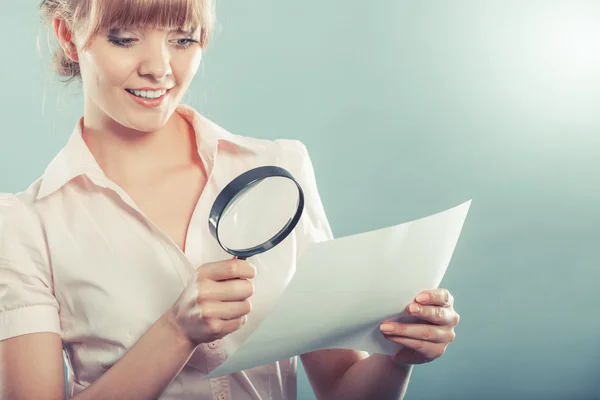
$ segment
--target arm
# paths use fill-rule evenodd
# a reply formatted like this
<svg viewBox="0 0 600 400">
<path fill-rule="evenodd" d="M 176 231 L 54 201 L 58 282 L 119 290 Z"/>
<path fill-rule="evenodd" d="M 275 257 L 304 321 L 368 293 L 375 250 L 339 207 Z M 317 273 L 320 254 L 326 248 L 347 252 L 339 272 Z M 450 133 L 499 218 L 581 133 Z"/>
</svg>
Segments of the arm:
<svg viewBox="0 0 600 400">
<path fill-rule="evenodd" d="M 0 399 L 7 400 L 22 400 L 29 399 L 52 400 L 62 400 L 65 396 L 63 361 L 61 338 L 57 333 L 43 332 L 23 335 L 0 341 Z"/>
<path fill-rule="evenodd" d="M 314 389 L 319 399 L 359 399 L 366 398 L 389 399 L 402 399 L 406 391 L 413 365 L 431 362 L 443 355 L 449 343 L 453 341 L 455 336 L 454 328 L 458 323 L 460 318 L 453 306 L 454 300 L 452 295 L 445 289 L 424 290 L 416 296 L 415 301 L 406 308 L 410 315 L 418 320 L 413 323 L 404 323 L 392 321 L 384 321 L 380 328 L 387 339 L 404 346 L 392 357 L 386 355 L 374 354 L 369 357 L 367 353 L 348 350 L 325 350 L 303 355 L 302 359 Z"/>
<path fill-rule="evenodd" d="M 412 366 L 401 366 L 393 362 L 389 356 L 377 354 L 369 356 L 367 352 L 340 349 L 322 350 L 302 355 L 301 359 L 318 400 L 335 400 L 339 399 L 350 400 L 368 399 L 395 400 L 402 399 L 406 391 L 412 369 Z"/>
<path fill-rule="evenodd" d="M 112 367 L 91 385 L 73 398 L 78 400 L 97 399 L 125 399 L 129 400 L 156 399 L 180 371 L 190 358 L 195 347 L 178 329 L 166 314 L 156 321 L 131 349 Z M 35 333 L 11 338 L 0 342 L 0 398 L 4 400 L 63 400 L 65 391 L 63 368 L 62 343 L 59 335 L 55 333 Z"/>
<path fill-rule="evenodd" d="M 196 270 L 196 277 L 190 282 L 174 305 L 145 332 L 132 348 L 128 350 L 122 358 L 91 385 L 72 398 L 79 400 L 143 400 L 157 399 L 186 364 L 198 345 L 219 339 L 243 326 L 252 306 L 248 298 L 253 294 L 253 284 L 248 280 L 255 276 L 256 268 L 241 260 L 228 260 L 223 262 L 205 264 Z M 62 371 L 62 345 L 59 333 L 46 332 L 19 335 L 0 342 L 0 400 L 56 400 L 64 398 L 64 379 Z M 4 316 L 0 312 L 0 324 Z"/>
<path fill-rule="evenodd" d="M 180 330 L 167 313 L 153 324 L 150 328 L 122 358 L 89 387 L 73 398 L 77 400 L 107 399 L 118 400 L 148 400 L 158 398 L 160 395 L 177 375 L 188 361 L 196 347 Z"/>
</svg>

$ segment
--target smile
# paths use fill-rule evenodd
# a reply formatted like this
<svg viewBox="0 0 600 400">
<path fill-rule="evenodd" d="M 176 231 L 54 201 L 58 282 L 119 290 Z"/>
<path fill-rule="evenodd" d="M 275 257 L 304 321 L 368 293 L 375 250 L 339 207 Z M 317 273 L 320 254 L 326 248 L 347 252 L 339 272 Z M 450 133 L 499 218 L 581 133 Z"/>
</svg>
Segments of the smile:
<svg viewBox="0 0 600 400">
<path fill-rule="evenodd" d="M 139 105 L 148 108 L 157 108 L 161 106 L 170 95 L 171 89 L 159 89 L 155 90 L 151 88 L 144 89 L 124 89 L 129 94 L 131 99 Z"/>
<path fill-rule="evenodd" d="M 167 91 L 166 89 L 158 90 L 144 90 L 124 89 L 128 92 L 138 97 L 151 100 L 159 98 L 163 96 Z"/>
</svg>

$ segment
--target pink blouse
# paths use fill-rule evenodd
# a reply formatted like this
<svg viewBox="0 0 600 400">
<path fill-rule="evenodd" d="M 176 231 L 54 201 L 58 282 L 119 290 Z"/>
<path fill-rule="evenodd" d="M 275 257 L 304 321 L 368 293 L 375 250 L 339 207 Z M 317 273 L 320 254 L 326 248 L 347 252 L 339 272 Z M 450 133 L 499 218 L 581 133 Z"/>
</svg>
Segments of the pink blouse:
<svg viewBox="0 0 600 400">
<path fill-rule="evenodd" d="M 305 193 L 305 210 L 299 223 L 291 235 L 275 248 L 251 260 L 258 270 L 254 283 L 255 293 L 251 298 L 253 308 L 244 327 L 220 340 L 199 346 L 188 363 L 165 391 L 161 399 L 236 399 L 296 399 L 296 357 L 219 378 L 204 380 L 200 379 L 225 360 L 265 317 L 294 274 L 298 258 L 309 243 L 332 239 L 332 235 L 317 189 L 313 168 L 305 147 L 301 142 L 292 140 L 264 140 L 233 135 L 183 104 L 177 110 L 194 128 L 201 158 L 206 168 L 208 181 L 192 216 L 187 235 L 185 254 L 177 245 L 146 218 L 125 191 L 105 176 L 83 140 L 80 120 L 68 142 L 38 179 L 25 192 L 0 195 L 0 340 L 35 332 L 55 332 L 61 335 L 66 363 L 69 373 L 68 390 L 71 396 L 87 387 L 109 369 L 176 300 L 193 276 L 195 268 L 205 263 L 229 259 L 230 255 L 222 250 L 208 230 L 208 213 L 216 196 L 227 183 L 246 170 L 263 165 L 277 165 L 287 169 L 300 183 Z"/>
</svg>

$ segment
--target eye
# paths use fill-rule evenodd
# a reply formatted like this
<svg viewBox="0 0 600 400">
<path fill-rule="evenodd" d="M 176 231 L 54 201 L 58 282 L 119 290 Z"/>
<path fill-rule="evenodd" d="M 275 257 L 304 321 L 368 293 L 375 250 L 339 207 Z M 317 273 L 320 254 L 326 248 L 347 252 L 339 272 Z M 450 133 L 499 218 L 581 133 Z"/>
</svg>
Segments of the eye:
<svg viewBox="0 0 600 400">
<path fill-rule="evenodd" d="M 185 49 L 189 47 L 193 44 L 198 42 L 197 40 L 190 38 L 181 38 L 173 41 L 178 48 Z"/>
<path fill-rule="evenodd" d="M 128 48 L 126 47 L 131 47 L 133 44 L 137 39 L 131 38 L 120 38 L 112 36 L 108 36 L 108 41 L 117 46 Z"/>
</svg>

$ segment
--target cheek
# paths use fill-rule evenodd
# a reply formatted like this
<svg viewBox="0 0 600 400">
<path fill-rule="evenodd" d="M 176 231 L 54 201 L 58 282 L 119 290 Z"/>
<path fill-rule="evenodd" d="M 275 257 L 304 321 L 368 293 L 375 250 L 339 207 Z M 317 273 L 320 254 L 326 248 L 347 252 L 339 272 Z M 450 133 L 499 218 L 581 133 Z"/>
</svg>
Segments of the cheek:
<svg viewBox="0 0 600 400">
<path fill-rule="evenodd" d="M 95 54 L 85 57 L 84 61 L 85 65 L 82 65 L 82 71 L 85 67 L 90 82 L 93 82 L 97 90 L 103 87 L 108 88 L 116 86 L 122 86 L 136 69 L 136 63 L 133 58 L 121 55 L 107 54 Z"/>
<path fill-rule="evenodd" d="M 187 86 L 194 78 L 201 64 L 202 56 L 202 51 L 199 50 L 195 51 L 183 52 L 178 54 L 172 58 L 172 67 L 173 73 L 179 85 Z"/>
</svg>

